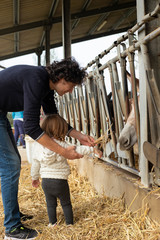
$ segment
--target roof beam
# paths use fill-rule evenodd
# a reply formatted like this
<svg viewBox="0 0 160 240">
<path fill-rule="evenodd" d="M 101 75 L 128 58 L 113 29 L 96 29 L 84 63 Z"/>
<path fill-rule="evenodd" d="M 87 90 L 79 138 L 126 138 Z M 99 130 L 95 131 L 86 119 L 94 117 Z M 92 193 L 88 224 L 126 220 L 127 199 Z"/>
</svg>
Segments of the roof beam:
<svg viewBox="0 0 160 240">
<path fill-rule="evenodd" d="M 0 29 L 0 36 L 13 33 L 31 29 L 48 25 L 50 25 L 62 22 L 62 17 L 55 17 L 57 18 L 53 18 L 40 21 L 24 24 L 3 29 Z M 71 19 L 77 19 L 90 16 L 97 15 L 109 12 L 118 11 L 123 10 L 129 8 L 136 7 L 136 1 L 130 2 L 132 3 L 119 4 L 115 6 L 106 7 L 102 8 L 85 11 L 77 13 L 71 15 Z"/>
<path fill-rule="evenodd" d="M 91 35 L 89 35 L 85 37 L 74 39 L 72 40 L 72 44 L 75 43 L 76 43 L 89 40 L 106 36 L 108 36 L 119 33 L 126 32 L 128 29 L 132 28 L 135 23 L 134 22 L 131 26 L 121 29 L 111 31 L 103 33 Z M 29 54 L 36 53 L 37 51 L 41 51 L 45 50 L 45 48 L 43 45 L 40 49 L 39 47 L 37 48 L 31 49 L 19 52 L 13 53 L 14 54 L 9 54 L 4 56 L 0 56 L 0 61 L 16 57 Z M 51 50 L 53 48 L 61 47 L 62 46 L 62 42 L 58 42 L 60 43 L 51 44 L 50 46 Z"/>
</svg>

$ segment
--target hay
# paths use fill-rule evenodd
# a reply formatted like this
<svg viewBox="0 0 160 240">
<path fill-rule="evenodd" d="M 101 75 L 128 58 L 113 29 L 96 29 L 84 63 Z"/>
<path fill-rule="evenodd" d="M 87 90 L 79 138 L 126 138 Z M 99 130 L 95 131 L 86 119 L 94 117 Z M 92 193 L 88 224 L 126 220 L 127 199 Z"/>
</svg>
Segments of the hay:
<svg viewBox="0 0 160 240">
<path fill-rule="evenodd" d="M 78 175 L 74 165 L 71 163 L 71 171 L 72 173 L 69 178 L 69 182 L 74 215 L 74 220 L 75 224 L 72 226 L 65 226 L 63 213 L 59 203 L 57 211 L 58 222 L 57 226 L 50 228 L 48 226 L 48 220 L 45 200 L 43 191 L 40 186 L 37 190 L 31 186 L 30 167 L 29 165 L 23 165 L 21 173 L 19 189 L 19 201 L 21 212 L 28 214 L 33 214 L 35 217 L 24 224 L 29 227 L 34 228 L 41 232 L 36 239 L 39 240 L 113 240 L 158 240 L 158 236 L 160 236 L 160 229 L 158 224 L 150 219 L 147 214 L 148 212 L 148 208 L 141 209 L 133 213 L 128 209 L 125 206 L 123 198 L 110 198 L 103 196 L 99 196 L 93 189 L 87 180 L 83 177 Z M 0 220 L 1 224 L 0 229 L 0 239 L 3 239 L 4 229 L 2 226 L 3 218 L 2 202 L 0 199 Z"/>
<path fill-rule="evenodd" d="M 110 138 L 109 130 L 111 133 L 111 129 L 112 123 L 109 128 L 104 134 L 94 141 L 95 144 L 104 144 L 108 142 L 109 140 L 110 142 L 109 136 Z"/>
</svg>

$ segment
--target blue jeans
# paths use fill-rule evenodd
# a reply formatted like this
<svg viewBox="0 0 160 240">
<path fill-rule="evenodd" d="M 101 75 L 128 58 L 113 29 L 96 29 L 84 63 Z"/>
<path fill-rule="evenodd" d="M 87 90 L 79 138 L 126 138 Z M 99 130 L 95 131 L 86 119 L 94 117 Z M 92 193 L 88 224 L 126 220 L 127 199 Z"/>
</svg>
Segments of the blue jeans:
<svg viewBox="0 0 160 240">
<path fill-rule="evenodd" d="M 20 172 L 21 165 L 21 161 L 20 157 L 14 138 L 10 124 L 6 116 L 6 113 L 2 112 L 0 112 L 0 168 L 1 186 L 2 198 L 4 210 L 4 225 L 6 229 L 6 233 L 7 232 L 14 227 L 19 225 L 20 223 L 20 217 L 18 201 L 18 188 Z"/>
<path fill-rule="evenodd" d="M 25 145 L 25 139 L 24 141 L 25 134 L 24 130 L 23 121 L 19 120 L 15 119 L 17 120 L 13 120 L 14 132 L 15 130 L 14 135 L 14 137 L 17 144 L 18 140 L 18 139 L 20 135 L 20 141 L 24 147 Z"/>
</svg>

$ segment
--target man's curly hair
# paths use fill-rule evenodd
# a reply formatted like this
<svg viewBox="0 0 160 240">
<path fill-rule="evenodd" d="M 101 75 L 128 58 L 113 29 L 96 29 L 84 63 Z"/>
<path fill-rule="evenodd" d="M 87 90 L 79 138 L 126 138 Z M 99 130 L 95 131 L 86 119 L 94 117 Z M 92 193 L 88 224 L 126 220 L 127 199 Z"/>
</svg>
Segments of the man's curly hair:
<svg viewBox="0 0 160 240">
<path fill-rule="evenodd" d="M 54 84 L 55 83 L 57 82 L 64 77 L 65 81 L 74 83 L 74 84 L 78 85 L 82 84 L 85 79 L 87 75 L 87 73 L 84 69 L 80 67 L 77 61 L 72 57 L 68 58 L 67 58 L 60 61 L 55 61 L 51 64 L 45 67 L 50 76 L 50 78 Z"/>
</svg>

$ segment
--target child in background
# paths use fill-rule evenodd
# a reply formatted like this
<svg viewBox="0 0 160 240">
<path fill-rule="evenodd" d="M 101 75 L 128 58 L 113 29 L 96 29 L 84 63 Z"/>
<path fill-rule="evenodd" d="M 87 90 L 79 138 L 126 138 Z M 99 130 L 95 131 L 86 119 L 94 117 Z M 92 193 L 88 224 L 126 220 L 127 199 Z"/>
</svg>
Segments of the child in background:
<svg viewBox="0 0 160 240">
<path fill-rule="evenodd" d="M 40 143 L 35 142 L 32 165 L 31 170 L 32 182 L 32 186 L 37 188 L 40 182 L 39 179 L 41 175 L 42 181 L 42 187 L 45 194 L 47 206 L 47 210 L 49 219 L 49 226 L 55 225 L 57 221 L 56 211 L 57 203 L 57 198 L 59 198 L 64 213 L 65 219 L 67 225 L 73 224 L 73 214 L 71 202 L 70 197 L 70 192 L 68 182 L 67 180 L 70 173 L 70 168 L 66 159 L 62 156 L 46 148 L 39 144 Z M 42 123 L 41 127 L 45 133 L 60 145 L 65 148 L 71 146 L 65 142 L 65 137 L 68 131 L 68 126 L 66 121 L 61 117 L 57 114 L 56 114 L 46 116 Z M 102 152 L 95 148 L 87 146 L 75 146 L 75 150 L 80 154 L 84 155 L 88 155 L 91 153 L 96 154 L 100 157 L 102 156 Z"/>
<path fill-rule="evenodd" d="M 20 144 L 21 143 L 24 149 L 25 147 L 26 149 L 25 143 L 25 139 L 24 141 L 25 135 L 24 127 L 23 116 L 23 111 L 19 111 L 21 112 L 12 112 L 13 123 L 14 129 L 14 136 L 17 146 L 21 145 Z M 19 142 L 20 139 L 20 143 Z"/>
</svg>

